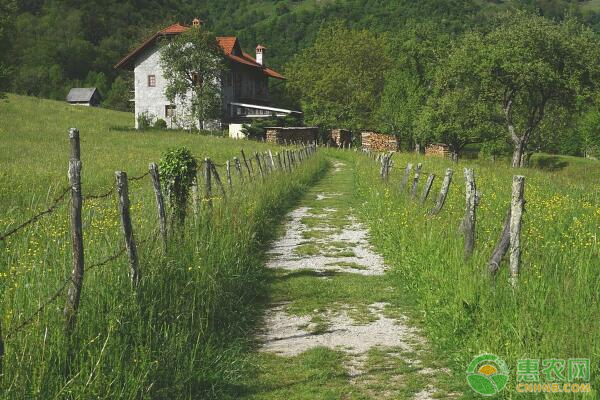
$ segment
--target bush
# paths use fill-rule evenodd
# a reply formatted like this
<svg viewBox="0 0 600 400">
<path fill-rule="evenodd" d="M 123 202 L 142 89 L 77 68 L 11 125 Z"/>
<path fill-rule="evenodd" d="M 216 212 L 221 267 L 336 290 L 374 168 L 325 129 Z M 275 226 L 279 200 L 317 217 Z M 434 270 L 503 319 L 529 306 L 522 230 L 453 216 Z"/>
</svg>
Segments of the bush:
<svg viewBox="0 0 600 400">
<path fill-rule="evenodd" d="M 155 129 L 160 129 L 162 130 L 167 129 L 167 124 L 165 120 L 160 118 L 155 121 L 154 126 Z"/>
<path fill-rule="evenodd" d="M 152 124 L 153 116 L 147 112 L 144 112 L 137 116 L 138 128 L 140 130 L 147 130 L 151 128 Z"/>
<path fill-rule="evenodd" d="M 159 165 L 161 180 L 175 218 L 177 223 L 182 227 L 185 220 L 186 205 L 189 195 L 190 189 L 195 179 L 197 171 L 197 161 L 193 156 L 190 150 L 185 147 L 181 147 L 167 151 L 160 160 Z"/>
</svg>

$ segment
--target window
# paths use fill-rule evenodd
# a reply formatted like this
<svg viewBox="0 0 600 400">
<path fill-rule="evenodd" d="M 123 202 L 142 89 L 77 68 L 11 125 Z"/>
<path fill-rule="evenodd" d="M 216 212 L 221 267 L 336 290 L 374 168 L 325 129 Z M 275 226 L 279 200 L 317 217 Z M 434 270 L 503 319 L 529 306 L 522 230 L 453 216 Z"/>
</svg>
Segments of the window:
<svg viewBox="0 0 600 400">
<path fill-rule="evenodd" d="M 165 117 L 167 118 L 171 118 L 175 116 L 175 106 L 173 105 L 166 105 L 165 108 Z"/>
<path fill-rule="evenodd" d="M 156 85 L 156 79 L 155 75 L 148 75 L 148 86 L 151 87 L 155 87 Z"/>
<path fill-rule="evenodd" d="M 201 87 L 203 84 L 203 76 L 199 75 L 199 74 L 195 72 L 193 73 L 192 74 L 192 81 L 193 85 L 197 87 Z"/>
</svg>

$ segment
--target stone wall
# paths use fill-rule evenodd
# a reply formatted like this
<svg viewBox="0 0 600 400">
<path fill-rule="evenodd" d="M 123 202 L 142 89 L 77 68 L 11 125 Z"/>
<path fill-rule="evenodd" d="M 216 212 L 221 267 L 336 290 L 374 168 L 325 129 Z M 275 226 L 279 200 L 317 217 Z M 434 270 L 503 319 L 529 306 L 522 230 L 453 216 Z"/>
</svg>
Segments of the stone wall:
<svg viewBox="0 0 600 400">
<path fill-rule="evenodd" d="M 266 127 L 266 141 L 280 144 L 293 143 L 311 143 L 318 139 L 319 129 L 316 127 Z"/>
<path fill-rule="evenodd" d="M 362 132 L 362 146 L 363 150 L 375 152 L 396 151 L 399 149 L 399 145 L 398 141 L 396 137 L 392 135 L 388 135 L 375 132 Z"/>
</svg>

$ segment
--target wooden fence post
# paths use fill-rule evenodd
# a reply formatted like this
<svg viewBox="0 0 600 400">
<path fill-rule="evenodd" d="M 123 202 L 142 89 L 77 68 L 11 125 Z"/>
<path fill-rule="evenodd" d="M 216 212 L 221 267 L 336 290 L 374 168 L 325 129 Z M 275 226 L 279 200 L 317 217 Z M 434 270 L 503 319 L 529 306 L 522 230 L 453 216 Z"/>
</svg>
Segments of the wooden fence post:
<svg viewBox="0 0 600 400">
<path fill-rule="evenodd" d="M 499 269 L 500 264 L 502 259 L 508 250 L 510 243 L 510 232 L 511 210 L 511 205 L 509 205 L 508 210 L 503 223 L 503 230 L 501 234 L 500 238 L 495 247 L 489 262 L 488 267 L 490 274 L 495 275 Z"/>
<path fill-rule="evenodd" d="M 412 163 L 408 163 L 405 169 L 403 177 L 400 185 L 400 189 L 402 190 L 406 187 L 413 165 Z"/>
<path fill-rule="evenodd" d="M 232 188 L 231 169 L 230 160 L 227 160 L 226 163 L 226 176 L 230 190 Z"/>
<path fill-rule="evenodd" d="M 435 178 L 435 174 L 431 174 L 429 175 L 422 193 L 421 200 L 421 205 L 424 205 L 429 195 L 433 182 Z"/>
<path fill-rule="evenodd" d="M 1 386 L 3 375 L 3 361 L 5 352 L 4 347 L 4 343 L 2 331 L 2 318 L 0 318 L 0 384 Z"/>
<path fill-rule="evenodd" d="M 212 209 L 212 195 L 211 172 L 211 162 L 210 158 L 205 158 L 204 163 L 204 169 L 205 191 L 205 198 L 207 202 L 208 207 Z"/>
<path fill-rule="evenodd" d="M 64 311 L 64 315 L 66 319 L 66 329 L 67 337 L 71 335 L 75 325 L 77 312 L 80 300 L 84 275 L 84 255 L 82 221 L 82 201 L 81 176 L 82 164 L 80 160 L 80 150 L 79 131 L 74 128 L 69 129 L 70 149 L 70 157 L 68 174 L 71 191 L 70 222 L 72 253 L 72 272 L 67 295 L 67 301 Z"/>
<path fill-rule="evenodd" d="M 236 157 L 234 157 L 234 162 L 235 168 L 242 183 L 244 182 L 243 172 L 241 166 L 241 164 L 238 158 Z"/>
<path fill-rule="evenodd" d="M 252 180 L 252 175 L 250 167 L 245 155 L 243 149 L 241 149 L 241 153 L 243 161 L 247 170 L 249 177 L 250 180 Z"/>
<path fill-rule="evenodd" d="M 281 156 L 279 152 L 277 152 L 276 155 L 278 167 L 276 168 L 279 170 L 283 169 L 282 163 Z"/>
<path fill-rule="evenodd" d="M 448 168 L 446 170 L 444 178 L 437 201 L 436 206 L 430 211 L 429 215 L 434 215 L 438 214 L 441 210 L 443 208 L 451 182 L 453 173 L 453 170 Z"/>
<path fill-rule="evenodd" d="M 210 167 L 214 177 L 221 191 L 221 193 L 223 197 L 223 199 L 226 199 L 226 194 L 224 185 L 223 185 L 215 165 L 213 162 L 210 162 Z"/>
<path fill-rule="evenodd" d="M 422 163 L 418 163 L 415 169 L 415 171 L 411 189 L 411 198 L 416 198 L 417 194 L 418 182 L 420 177 L 420 173 L 422 168 Z"/>
<path fill-rule="evenodd" d="M 163 250 L 166 254 L 167 246 L 167 235 L 166 218 L 166 214 L 164 204 L 164 200 L 161 187 L 160 182 L 158 167 L 156 163 L 149 163 L 149 170 L 152 181 L 154 191 L 157 205 L 158 216 L 159 220 L 159 227 L 162 240 Z"/>
<path fill-rule="evenodd" d="M 117 191 L 119 198 L 119 208 L 122 225 L 122 230 L 125 241 L 125 246 L 127 251 L 130 267 L 130 278 L 133 286 L 137 289 L 139 282 L 140 276 L 137 252 L 130 215 L 130 202 L 128 192 L 128 181 L 126 172 L 122 171 L 115 171 Z"/>
<path fill-rule="evenodd" d="M 276 168 L 273 155 L 271 150 L 269 148 L 268 153 L 271 165 L 271 169 L 274 170 Z"/>
<path fill-rule="evenodd" d="M 510 278 L 512 286 L 516 286 L 520 267 L 521 253 L 520 239 L 521 225 L 524 203 L 524 185 L 525 177 L 518 175 L 513 177 L 511 207 L 510 230 Z"/>
<path fill-rule="evenodd" d="M 192 195 L 192 205 L 195 221 L 197 221 L 199 210 L 199 187 L 197 173 L 193 178 L 191 187 Z"/>
<path fill-rule="evenodd" d="M 465 214 L 461 225 L 464 235 L 464 249 L 465 257 L 470 257 L 473 251 L 475 240 L 476 214 L 476 188 L 473 169 L 464 168 L 464 172 L 466 192 L 466 203 Z"/>
</svg>

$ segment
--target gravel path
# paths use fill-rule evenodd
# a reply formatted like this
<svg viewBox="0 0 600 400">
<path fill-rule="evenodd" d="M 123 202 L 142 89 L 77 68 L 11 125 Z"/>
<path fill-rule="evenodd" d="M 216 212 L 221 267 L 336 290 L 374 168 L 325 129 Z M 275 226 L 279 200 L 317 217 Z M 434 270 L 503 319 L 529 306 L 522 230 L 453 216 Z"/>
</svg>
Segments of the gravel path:
<svg viewBox="0 0 600 400">
<path fill-rule="evenodd" d="M 324 347 L 344 352 L 347 356 L 346 367 L 350 384 L 357 384 L 357 378 L 365 374 L 365 365 L 368 351 L 378 348 L 393 357 L 406 357 L 402 354 L 411 353 L 413 358 L 403 360 L 410 366 L 420 365 L 421 361 L 413 357 L 427 344 L 417 329 L 409 325 L 407 317 L 396 312 L 393 318 L 385 313 L 388 303 L 375 303 L 367 305 L 368 318 L 357 321 L 350 316 L 354 306 L 350 304 L 330 310 L 315 310 L 309 315 L 294 315 L 288 312 L 288 303 L 272 305 L 265 314 L 263 328 L 257 336 L 261 351 L 287 357 L 296 356 L 310 349 Z M 289 214 L 284 233 L 272 246 L 267 267 L 283 271 L 308 271 L 317 273 L 313 279 L 328 278 L 331 274 L 340 273 L 365 275 L 365 279 L 385 274 L 386 268 L 383 258 L 372 249 L 367 228 L 355 218 L 350 207 L 346 214 L 340 214 L 338 208 L 315 206 L 325 200 L 343 197 L 344 193 L 326 191 L 310 192 L 303 204 Z M 437 389 L 429 384 L 412 397 L 421 400 L 432 398 Z M 333 167 L 330 179 L 335 179 L 336 174 L 344 173 L 347 167 L 344 163 L 336 162 Z M 435 369 L 422 367 L 420 375 L 441 372 Z M 325 329 L 315 329 L 314 316 L 324 323 Z M 394 393 L 375 393 L 373 398 L 386 398 Z M 315 237 L 306 238 L 305 232 L 311 232 Z M 300 251 L 307 245 L 310 251 Z"/>
</svg>

